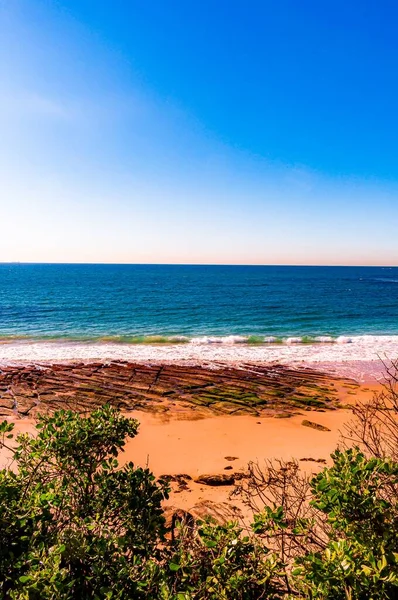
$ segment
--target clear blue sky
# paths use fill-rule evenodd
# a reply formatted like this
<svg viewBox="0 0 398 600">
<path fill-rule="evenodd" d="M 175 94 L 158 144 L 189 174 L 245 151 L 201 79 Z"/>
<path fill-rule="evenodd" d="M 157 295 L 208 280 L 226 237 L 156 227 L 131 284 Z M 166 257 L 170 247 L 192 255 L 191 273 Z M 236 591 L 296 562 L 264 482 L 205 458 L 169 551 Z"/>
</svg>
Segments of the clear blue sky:
<svg viewBox="0 0 398 600">
<path fill-rule="evenodd" d="M 398 264 L 398 37 L 396 31 L 398 8 L 396 2 L 221 0 L 0 0 L 0 212 L 1 216 L 0 261 L 91 262 L 163 262 L 285 264 Z"/>
</svg>

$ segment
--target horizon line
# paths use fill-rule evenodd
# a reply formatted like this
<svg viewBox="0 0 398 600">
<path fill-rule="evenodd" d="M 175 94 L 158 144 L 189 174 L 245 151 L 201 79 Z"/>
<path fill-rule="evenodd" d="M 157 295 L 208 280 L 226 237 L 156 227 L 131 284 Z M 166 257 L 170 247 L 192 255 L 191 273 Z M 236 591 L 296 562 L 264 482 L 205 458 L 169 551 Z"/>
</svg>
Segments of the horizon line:
<svg viewBox="0 0 398 600">
<path fill-rule="evenodd" d="M 86 262 L 74 261 L 70 262 L 58 261 L 0 261 L 0 265 L 79 265 L 86 266 L 90 265 L 97 266 L 166 266 L 198 266 L 246 267 L 309 267 L 314 268 L 318 267 L 345 268 L 397 268 L 398 264 L 314 264 L 278 263 L 178 263 L 156 262 L 104 262 Z"/>
</svg>

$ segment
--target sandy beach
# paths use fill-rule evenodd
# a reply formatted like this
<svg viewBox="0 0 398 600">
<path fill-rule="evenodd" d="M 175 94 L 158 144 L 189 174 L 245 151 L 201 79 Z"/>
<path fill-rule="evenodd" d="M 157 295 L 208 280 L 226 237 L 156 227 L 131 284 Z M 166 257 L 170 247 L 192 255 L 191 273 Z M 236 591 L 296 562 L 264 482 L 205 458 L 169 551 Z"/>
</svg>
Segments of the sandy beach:
<svg viewBox="0 0 398 600">
<path fill-rule="evenodd" d="M 234 486 L 211 486 L 198 484 L 195 480 L 203 474 L 240 474 L 245 472 L 250 461 L 262 463 L 267 459 L 297 460 L 304 471 L 314 473 L 330 463 L 330 455 L 339 443 L 344 425 L 352 415 L 348 408 L 328 412 L 305 413 L 284 419 L 266 418 L 257 418 L 253 416 L 219 416 L 192 421 L 175 418 L 165 419 L 159 416 L 137 411 L 133 415 L 141 424 L 138 436 L 129 442 L 121 458 L 122 462 L 132 460 L 137 464 L 147 464 L 157 476 L 187 474 L 183 487 L 178 477 L 170 483 L 172 491 L 166 506 L 184 509 L 199 517 L 209 513 L 221 518 L 234 518 L 250 520 L 250 515 L 237 497 L 231 498 Z M 340 389 L 341 400 L 353 403 L 368 399 L 380 386 L 361 387 L 352 395 L 347 395 L 347 389 Z M 331 431 L 319 431 L 302 425 L 303 417 L 326 427 Z"/>
</svg>

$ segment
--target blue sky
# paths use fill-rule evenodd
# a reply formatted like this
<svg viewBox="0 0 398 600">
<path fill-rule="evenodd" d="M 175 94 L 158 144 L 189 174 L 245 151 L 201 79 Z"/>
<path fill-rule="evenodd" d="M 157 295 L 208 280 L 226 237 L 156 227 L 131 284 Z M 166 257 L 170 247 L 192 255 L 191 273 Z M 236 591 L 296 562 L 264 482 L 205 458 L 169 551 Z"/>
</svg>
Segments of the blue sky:
<svg viewBox="0 0 398 600">
<path fill-rule="evenodd" d="M 398 264 L 398 121 L 396 103 L 398 88 L 398 40 L 395 29 L 398 8 L 395 3 L 238 0 L 0 0 L 0 212 L 3 226 L 0 242 L 0 261 L 235 263 L 264 264 Z"/>
</svg>

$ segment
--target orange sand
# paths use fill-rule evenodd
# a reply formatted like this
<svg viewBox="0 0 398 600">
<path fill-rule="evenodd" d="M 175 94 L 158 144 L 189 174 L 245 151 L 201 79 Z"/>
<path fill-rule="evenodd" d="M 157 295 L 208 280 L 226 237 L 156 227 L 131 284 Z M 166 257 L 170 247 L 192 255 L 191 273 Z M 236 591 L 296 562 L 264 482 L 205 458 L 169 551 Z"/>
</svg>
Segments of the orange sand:
<svg viewBox="0 0 398 600">
<path fill-rule="evenodd" d="M 339 409 L 334 411 L 320 412 L 313 410 L 288 418 L 260 418 L 252 416 L 218 416 L 196 420 L 188 420 L 136 411 L 128 414 L 140 421 L 139 435 L 127 443 L 123 454 L 119 457 L 122 464 L 131 459 L 136 465 L 147 466 L 158 476 L 165 474 L 187 474 L 192 477 L 187 490 L 179 491 L 177 485 L 172 485 L 173 490 L 166 505 L 192 510 L 194 506 L 209 502 L 227 503 L 233 487 L 213 487 L 197 484 L 193 480 L 201 474 L 233 473 L 245 470 L 249 461 L 261 461 L 266 458 L 281 458 L 286 460 L 306 458 L 325 459 L 329 462 L 329 455 L 337 446 L 342 428 L 352 415 L 350 409 Z M 342 404 L 352 404 L 359 400 L 369 399 L 381 386 L 375 384 L 364 387 L 355 387 L 343 384 L 337 389 Z M 16 433 L 23 431 L 35 432 L 34 421 L 26 419 L 16 421 Z M 304 418 L 328 427 L 331 432 L 319 431 L 301 425 Z M 313 472 L 319 471 L 324 466 L 313 462 L 301 462 L 302 469 Z M 9 454 L 3 450 L 0 454 L 0 468 L 7 464 Z M 238 457 L 233 461 L 226 461 L 227 456 Z M 225 466 L 232 466 L 233 470 L 225 470 Z"/>
<path fill-rule="evenodd" d="M 351 412 L 348 408 L 324 412 L 310 411 L 287 419 L 261 418 L 250 416 L 224 416 L 194 420 L 169 419 L 165 421 L 163 417 L 137 411 L 129 414 L 141 422 L 139 434 L 126 445 L 125 452 L 120 458 L 122 463 L 131 459 L 135 464 L 146 465 L 158 476 L 165 474 L 188 474 L 193 480 L 202 474 L 214 474 L 240 472 L 245 469 L 249 461 L 279 458 L 287 460 L 304 458 L 325 459 L 330 463 L 330 454 L 337 447 L 344 424 L 351 418 Z M 191 480 L 188 485 L 188 490 L 179 491 L 177 485 L 172 485 L 172 492 L 166 504 L 190 511 L 199 504 L 209 502 L 223 503 L 228 502 L 232 487 L 212 487 L 198 484 Z M 366 387 L 352 388 L 343 384 L 338 390 L 342 404 L 351 404 L 371 398 L 374 392 L 380 389 L 380 385 L 373 384 Z M 330 428 L 331 432 L 319 431 L 301 425 L 304 418 Z M 317 472 L 325 466 L 314 462 L 300 462 L 304 471 Z M 233 461 L 226 461 L 227 456 L 238 457 Z M 225 470 L 225 466 L 232 466 L 234 470 Z M 240 502 L 232 501 L 242 510 Z"/>
</svg>

